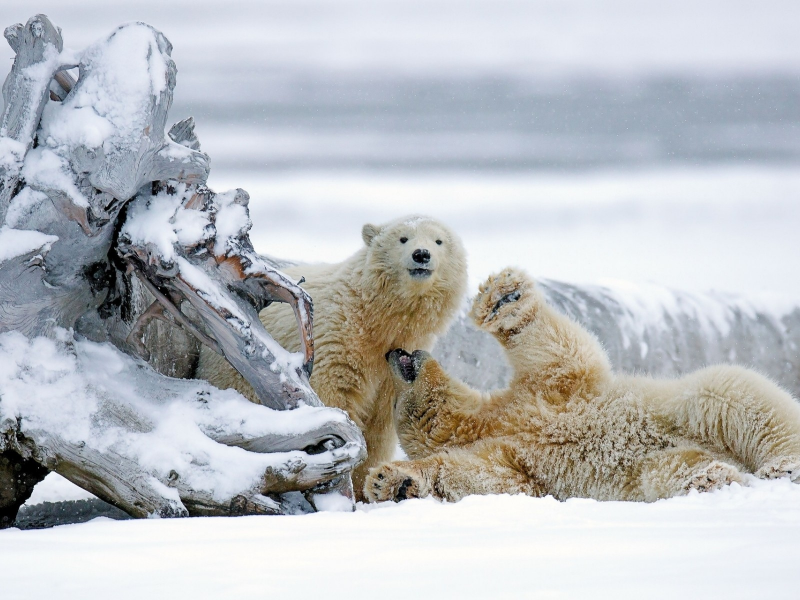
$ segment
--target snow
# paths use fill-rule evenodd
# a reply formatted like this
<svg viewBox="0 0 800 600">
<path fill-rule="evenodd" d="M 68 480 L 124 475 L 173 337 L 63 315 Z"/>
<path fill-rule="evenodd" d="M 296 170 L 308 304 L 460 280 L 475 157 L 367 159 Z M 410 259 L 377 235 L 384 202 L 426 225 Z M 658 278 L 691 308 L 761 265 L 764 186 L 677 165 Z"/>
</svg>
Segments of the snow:
<svg viewBox="0 0 800 600">
<path fill-rule="evenodd" d="M 78 188 L 76 182 L 76 177 L 70 166 L 68 160 L 46 147 L 42 146 L 29 151 L 25 158 L 24 166 L 21 173 L 27 184 L 37 189 L 44 190 L 56 190 L 67 195 L 76 206 L 83 207 L 89 207 L 89 201 Z"/>
<path fill-rule="evenodd" d="M 248 232 L 252 226 L 247 208 L 235 202 L 236 196 L 236 189 L 215 196 L 215 202 L 218 206 L 215 221 L 216 235 L 214 248 L 216 256 L 221 256 L 227 253 L 231 248 L 231 241 Z"/>
<path fill-rule="evenodd" d="M 122 237 L 141 247 L 155 247 L 162 261 L 173 263 L 186 283 L 196 290 L 198 295 L 212 306 L 228 314 L 228 323 L 246 337 L 254 336 L 274 358 L 273 370 L 294 373 L 303 365 L 303 354 L 289 353 L 259 327 L 252 328 L 249 318 L 240 310 L 234 299 L 203 269 L 175 252 L 176 243 L 189 248 L 214 236 L 214 253 L 220 257 L 241 245 L 236 241 L 252 227 L 247 206 L 237 199 L 237 190 L 216 194 L 212 205 L 203 211 L 184 207 L 194 192 L 181 183 L 177 185 L 174 195 L 163 190 L 154 196 L 142 195 L 131 202 L 126 221 L 121 230 Z M 248 261 L 248 274 L 272 269 L 253 255 Z M 303 381 L 295 380 L 296 386 L 305 387 Z"/>
<path fill-rule="evenodd" d="M 24 157 L 26 150 L 26 145 L 14 139 L 4 136 L 0 136 L 0 172 L 4 177 L 8 177 L 16 175 L 22 167 Z"/>
<path fill-rule="evenodd" d="M 81 145 L 92 148 L 97 148 L 102 146 L 106 139 L 113 135 L 114 131 L 112 123 L 107 119 L 99 115 L 92 106 L 77 106 L 67 111 L 62 103 L 50 102 L 45 105 L 42 117 L 41 126 L 42 141 L 52 147 L 63 145 L 70 147 Z"/>
<path fill-rule="evenodd" d="M 120 234 L 130 239 L 132 243 L 144 247 L 150 245 L 154 246 L 164 261 L 172 261 L 176 258 L 175 246 L 176 242 L 188 247 L 203 241 L 206 236 L 206 227 L 210 224 L 207 214 L 197 210 L 187 210 L 182 207 L 187 185 L 180 183 L 176 189 L 176 194 L 170 194 L 165 190 L 154 196 L 141 197 L 131 202 L 128 211 L 128 216 Z"/>
<path fill-rule="evenodd" d="M 79 599 L 107 596 L 110 591 L 120 600 L 146 596 L 194 598 L 301 597 L 345 593 L 352 598 L 525 598 L 668 599 L 698 596 L 736 600 L 756 598 L 795 599 L 800 581 L 800 486 L 783 481 L 761 482 L 647 504 L 507 496 L 469 497 L 453 505 L 429 499 L 360 506 L 355 513 L 330 512 L 304 516 L 185 519 L 113 522 L 105 519 L 42 531 L 0 531 L 0 568 L 7 597 Z"/>
<path fill-rule="evenodd" d="M 169 69 L 159 49 L 156 35 L 151 28 L 139 23 L 118 27 L 112 34 L 87 48 L 81 56 L 81 85 L 62 103 L 50 103 L 43 116 L 41 126 L 47 145 L 57 149 L 66 156 L 72 148 L 81 145 L 91 148 L 100 148 L 107 142 L 119 145 L 127 140 L 136 145 L 148 124 L 149 115 L 141 110 L 143 106 L 157 105 L 162 91 L 166 88 Z"/>
<path fill-rule="evenodd" d="M 0 264 L 5 261 L 33 252 L 38 251 L 44 253 L 48 252 L 52 244 L 58 240 L 57 236 L 49 235 L 36 231 L 14 229 L 4 226 L 0 228 Z"/>
<path fill-rule="evenodd" d="M 5 224 L 9 227 L 15 227 L 33 212 L 34 212 L 41 203 L 46 201 L 50 201 L 46 194 L 32 189 L 26 185 L 11 201 L 6 214 L 6 220 Z"/>
<path fill-rule="evenodd" d="M 35 487 L 33 493 L 26 503 L 29 506 L 40 504 L 44 502 L 58 502 L 65 501 L 82 500 L 95 498 L 95 496 L 72 483 L 66 479 L 54 472 L 50 472 L 41 483 Z"/>
</svg>

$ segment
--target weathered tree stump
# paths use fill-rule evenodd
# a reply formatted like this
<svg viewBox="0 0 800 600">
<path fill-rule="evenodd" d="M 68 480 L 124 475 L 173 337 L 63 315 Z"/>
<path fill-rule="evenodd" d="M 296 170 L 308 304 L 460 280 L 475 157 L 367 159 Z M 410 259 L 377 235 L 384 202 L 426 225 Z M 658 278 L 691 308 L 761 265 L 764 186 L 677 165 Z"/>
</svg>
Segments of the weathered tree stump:
<svg viewBox="0 0 800 600">
<path fill-rule="evenodd" d="M 366 455 L 362 434 L 342 411 L 323 407 L 307 381 L 313 365 L 312 303 L 301 288 L 253 250 L 249 240 L 248 196 L 242 189 L 219 195 L 205 187 L 209 166 L 188 119 L 164 133 L 177 73 L 167 38 L 145 24 L 124 25 L 80 55 L 77 81 L 66 71 L 77 64 L 64 50 L 60 33 L 43 14 L 5 30 L 17 57 L 3 88 L 5 103 L 0 126 L 0 453 L 14 468 L 0 467 L 0 510 L 7 526 L 35 483 L 51 469 L 133 516 L 277 514 L 315 510 L 315 505 L 353 507 L 349 473 Z M 200 342 L 223 354 L 256 389 L 264 407 L 251 404 L 235 393 L 218 391 L 204 382 L 169 378 L 189 375 Z M 256 314 L 273 301 L 289 302 L 296 312 L 303 353 L 291 355 L 271 339 Z"/>
</svg>

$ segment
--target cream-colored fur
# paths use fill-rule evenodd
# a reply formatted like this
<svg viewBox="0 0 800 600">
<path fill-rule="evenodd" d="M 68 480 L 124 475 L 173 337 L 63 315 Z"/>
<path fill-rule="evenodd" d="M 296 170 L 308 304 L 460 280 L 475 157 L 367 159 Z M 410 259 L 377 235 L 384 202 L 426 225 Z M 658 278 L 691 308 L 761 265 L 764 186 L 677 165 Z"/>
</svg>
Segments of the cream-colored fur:
<svg viewBox="0 0 800 600">
<path fill-rule="evenodd" d="M 392 418 L 393 381 L 384 356 L 391 349 L 404 346 L 430 349 L 437 334 L 444 331 L 460 305 L 466 286 L 466 258 L 460 239 L 441 223 L 427 217 L 411 216 L 381 226 L 365 225 L 362 232 L 365 246 L 350 258 L 339 264 L 302 265 L 284 270 L 294 278 L 305 277 L 304 288 L 312 298 L 314 306 L 315 361 L 310 383 L 325 404 L 344 409 L 365 434 L 369 458 L 353 473 L 354 484 L 359 493 L 368 468 L 392 457 L 396 442 Z M 220 388 L 233 387 L 252 401 L 257 402 L 251 387 L 226 361 L 213 352 L 203 349 L 197 375 Z M 286 304 L 275 304 L 261 312 L 260 318 L 266 329 L 281 345 L 293 352 L 299 349 L 299 335 L 294 314 Z M 421 249 L 430 252 L 429 262 L 423 265 L 413 260 L 413 252 Z M 428 277 L 412 276 L 410 269 L 430 267 Z"/>
<path fill-rule="evenodd" d="M 484 283 L 470 313 L 478 326 L 494 335 L 504 347 L 515 374 L 508 388 L 483 395 L 448 376 L 425 351 L 411 356 L 397 350 L 389 356 L 398 391 L 394 414 L 400 441 L 411 461 L 387 463 L 371 470 L 363 493 L 374 501 L 431 495 L 453 501 L 469 494 L 510 493 L 618 500 L 650 501 L 742 481 L 745 471 L 766 479 L 787 476 L 800 482 L 800 406 L 784 391 L 755 372 L 736 366 L 713 366 L 673 381 L 614 374 L 598 341 L 582 327 L 546 304 L 531 279 L 519 271 L 508 269 Z"/>
</svg>

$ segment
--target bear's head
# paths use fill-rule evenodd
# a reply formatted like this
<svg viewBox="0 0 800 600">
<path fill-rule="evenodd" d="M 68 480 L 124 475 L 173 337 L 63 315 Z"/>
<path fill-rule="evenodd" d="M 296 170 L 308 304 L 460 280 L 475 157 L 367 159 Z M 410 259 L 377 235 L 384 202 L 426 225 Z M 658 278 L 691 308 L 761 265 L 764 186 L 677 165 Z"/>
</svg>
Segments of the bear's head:
<svg viewBox="0 0 800 600">
<path fill-rule="evenodd" d="M 395 220 L 380 226 L 365 224 L 362 230 L 362 237 L 367 247 L 368 266 L 381 271 L 385 276 L 418 290 L 445 285 L 456 288 L 462 293 L 466 285 L 466 258 L 464 249 L 458 236 L 440 222 L 428 217 L 414 215 Z"/>
<path fill-rule="evenodd" d="M 368 224 L 363 227 L 362 236 L 366 246 L 365 269 L 370 281 L 370 287 L 379 293 L 390 298 L 394 306 L 409 310 L 431 312 L 431 317 L 440 316 L 430 324 L 434 329 L 431 333 L 438 333 L 456 312 L 466 291 L 467 279 L 467 264 L 465 251 L 458 236 L 439 221 L 425 216 L 410 216 L 395 220 L 380 226 Z"/>
</svg>

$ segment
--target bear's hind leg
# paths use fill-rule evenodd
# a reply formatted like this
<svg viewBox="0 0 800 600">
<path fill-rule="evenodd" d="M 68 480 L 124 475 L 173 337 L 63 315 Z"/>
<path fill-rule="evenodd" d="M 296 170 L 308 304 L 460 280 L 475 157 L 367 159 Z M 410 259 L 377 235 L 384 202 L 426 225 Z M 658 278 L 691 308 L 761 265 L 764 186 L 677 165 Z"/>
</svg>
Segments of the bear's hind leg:
<svg viewBox="0 0 800 600">
<path fill-rule="evenodd" d="M 694 489 L 700 492 L 715 490 L 733 482 L 742 483 L 744 478 L 738 468 L 728 463 L 719 460 L 701 448 L 692 446 L 665 449 L 649 454 L 643 461 L 638 479 L 635 486 L 636 490 L 629 490 L 632 499 L 639 499 L 650 502 L 660 499 L 683 495 Z"/>
<path fill-rule="evenodd" d="M 454 449 L 412 461 L 387 463 L 371 470 L 364 484 L 364 494 L 369 501 L 376 502 L 389 500 L 398 501 L 410 498 L 431 496 L 448 501 L 457 501 L 470 494 L 516 494 L 521 493 L 534 496 L 544 495 L 544 491 L 538 486 L 515 464 L 513 449 L 504 444 L 483 443 L 470 450 Z"/>
<path fill-rule="evenodd" d="M 800 406 L 789 394 L 767 379 L 757 373 L 740 367 L 720 366 L 705 369 L 687 377 L 682 383 L 689 388 L 669 404 L 670 417 L 687 437 L 731 456 L 760 478 L 791 477 L 793 481 L 800 481 Z"/>
</svg>

